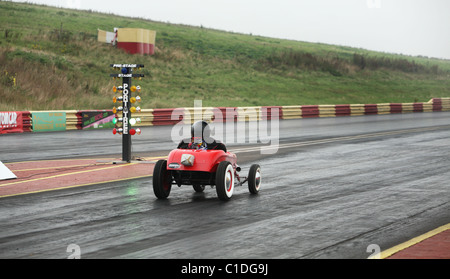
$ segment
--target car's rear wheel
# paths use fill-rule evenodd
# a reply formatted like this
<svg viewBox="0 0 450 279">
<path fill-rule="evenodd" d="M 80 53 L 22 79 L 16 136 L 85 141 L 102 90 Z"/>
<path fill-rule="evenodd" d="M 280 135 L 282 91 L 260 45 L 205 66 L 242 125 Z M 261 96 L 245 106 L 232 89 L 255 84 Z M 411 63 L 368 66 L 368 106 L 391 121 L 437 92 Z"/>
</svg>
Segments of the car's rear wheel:
<svg viewBox="0 0 450 279">
<path fill-rule="evenodd" d="M 224 201 L 228 200 L 232 197 L 234 189 L 234 171 L 233 167 L 231 163 L 227 161 L 223 161 L 219 163 L 216 173 L 216 191 L 218 196 L 220 200 L 224 200 Z"/>
<path fill-rule="evenodd" d="M 167 171 L 167 161 L 165 160 L 158 160 L 154 168 L 153 175 L 153 189 L 155 196 L 159 199 L 166 199 L 169 195 L 171 190 L 172 184 L 172 180 L 171 175 L 169 171 Z"/>
<path fill-rule="evenodd" d="M 259 165 L 257 164 L 253 164 L 250 168 L 248 176 L 248 184 L 249 192 L 253 194 L 257 194 L 259 192 L 261 184 L 261 169 Z"/>
</svg>

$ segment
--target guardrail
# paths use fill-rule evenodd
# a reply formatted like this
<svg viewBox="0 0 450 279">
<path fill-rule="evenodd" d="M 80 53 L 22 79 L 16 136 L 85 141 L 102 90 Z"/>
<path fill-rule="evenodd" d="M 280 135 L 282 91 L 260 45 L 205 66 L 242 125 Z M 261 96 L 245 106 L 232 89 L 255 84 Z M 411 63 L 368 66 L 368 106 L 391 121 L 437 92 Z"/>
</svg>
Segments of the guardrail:
<svg viewBox="0 0 450 279">
<path fill-rule="evenodd" d="M 81 111 L 73 110 L 69 110 L 71 111 L 66 111 L 66 130 L 75 130 L 82 129 L 82 122 Z"/>
<path fill-rule="evenodd" d="M 133 113 L 133 117 L 141 117 L 141 126 L 175 125 L 181 121 L 185 124 L 190 124 L 199 118 L 196 113 L 204 119 L 214 121 L 249 121 L 265 119 L 269 120 L 276 116 L 280 119 L 292 119 L 322 117 L 334 117 L 368 115 L 404 113 L 429 112 L 450 111 L 450 98 L 434 98 L 427 102 L 402 103 L 358 104 L 328 105 L 269 106 L 243 107 L 202 107 L 201 111 L 197 108 L 144 109 L 140 112 Z M 45 111 L 49 130 L 78 130 L 90 128 L 111 128 L 113 115 L 111 110 L 71 110 L 65 111 L 59 110 L 57 111 Z M 36 132 L 37 123 L 33 123 L 33 113 L 42 115 L 42 111 L 18 111 L 13 112 L 0 112 L 0 134 L 9 133 Z M 221 119 L 216 118 L 219 114 Z"/>
<path fill-rule="evenodd" d="M 292 119 L 318 117 L 331 117 L 350 116 L 383 114 L 406 113 L 423 112 L 427 112 L 450 111 L 450 98 L 434 98 L 427 102 L 415 103 L 392 103 L 370 104 L 360 104 L 338 105 L 316 105 L 294 106 L 282 106 L 282 111 L 283 119 Z"/>
</svg>

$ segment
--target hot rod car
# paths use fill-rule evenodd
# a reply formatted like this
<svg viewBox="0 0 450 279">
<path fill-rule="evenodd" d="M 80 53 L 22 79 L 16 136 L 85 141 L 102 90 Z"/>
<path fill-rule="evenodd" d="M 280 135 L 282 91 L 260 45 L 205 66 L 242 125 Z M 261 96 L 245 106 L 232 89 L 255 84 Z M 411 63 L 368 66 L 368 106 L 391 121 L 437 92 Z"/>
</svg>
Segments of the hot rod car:
<svg viewBox="0 0 450 279">
<path fill-rule="evenodd" d="M 153 177 L 153 189 L 155 196 L 159 199 L 166 199 L 169 195 L 171 191 L 172 185 L 192 185 L 195 192 L 204 192 L 206 184 L 216 188 L 218 199 L 226 201 L 232 197 L 235 186 L 241 186 L 247 182 L 250 194 L 257 194 L 261 186 L 261 167 L 257 164 L 251 165 L 247 177 L 243 177 L 238 174 L 242 169 L 237 165 L 237 158 L 235 154 L 224 150 L 186 149 L 173 149 L 166 160 L 158 160 L 154 168 Z"/>
</svg>

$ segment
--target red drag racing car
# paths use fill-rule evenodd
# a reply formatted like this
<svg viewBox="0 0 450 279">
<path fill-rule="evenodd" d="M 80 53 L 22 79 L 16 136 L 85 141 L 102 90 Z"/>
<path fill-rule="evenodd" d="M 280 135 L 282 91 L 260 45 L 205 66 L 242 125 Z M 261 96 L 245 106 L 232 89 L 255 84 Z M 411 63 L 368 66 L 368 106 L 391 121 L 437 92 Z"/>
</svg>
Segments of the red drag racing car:
<svg viewBox="0 0 450 279">
<path fill-rule="evenodd" d="M 153 174 L 153 189 L 155 196 L 159 199 L 166 199 L 169 195 L 173 185 L 192 185 L 196 192 L 203 192 L 206 185 L 210 185 L 215 188 L 219 199 L 227 201 L 232 197 L 235 186 L 241 186 L 247 182 L 250 193 L 255 194 L 259 192 L 261 184 L 261 167 L 257 164 L 252 164 L 247 177 L 242 177 L 237 173 L 242 170 L 237 164 L 237 158 L 235 154 L 221 150 L 211 150 L 175 149 L 170 152 L 167 160 L 160 160 L 156 163 Z"/>
</svg>

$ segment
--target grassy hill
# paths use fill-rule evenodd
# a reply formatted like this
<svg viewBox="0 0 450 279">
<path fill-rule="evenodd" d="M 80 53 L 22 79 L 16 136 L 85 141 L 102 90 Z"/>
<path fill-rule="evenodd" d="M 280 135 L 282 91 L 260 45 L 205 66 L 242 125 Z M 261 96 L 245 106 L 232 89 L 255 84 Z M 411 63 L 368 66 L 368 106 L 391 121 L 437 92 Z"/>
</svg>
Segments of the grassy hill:
<svg viewBox="0 0 450 279">
<path fill-rule="evenodd" d="M 450 61 L 436 59 L 388 54 L 347 47 L 287 40 L 233 33 L 203 28 L 149 21 L 144 19 L 121 17 L 115 15 L 0 1 L 0 110 L 100 109 L 112 109 L 112 87 L 118 83 L 109 78 L 111 63 L 138 63 L 146 65 L 142 72 L 147 76 L 134 84 L 142 87 L 142 108 L 180 107 L 193 106 L 195 100 L 203 100 L 203 106 L 240 106 L 330 104 L 404 102 L 426 101 L 433 97 L 450 97 Z M 97 29 L 112 31 L 114 27 L 143 28 L 157 31 L 155 52 L 153 56 L 130 55 L 109 45 L 97 42 Z"/>
</svg>

